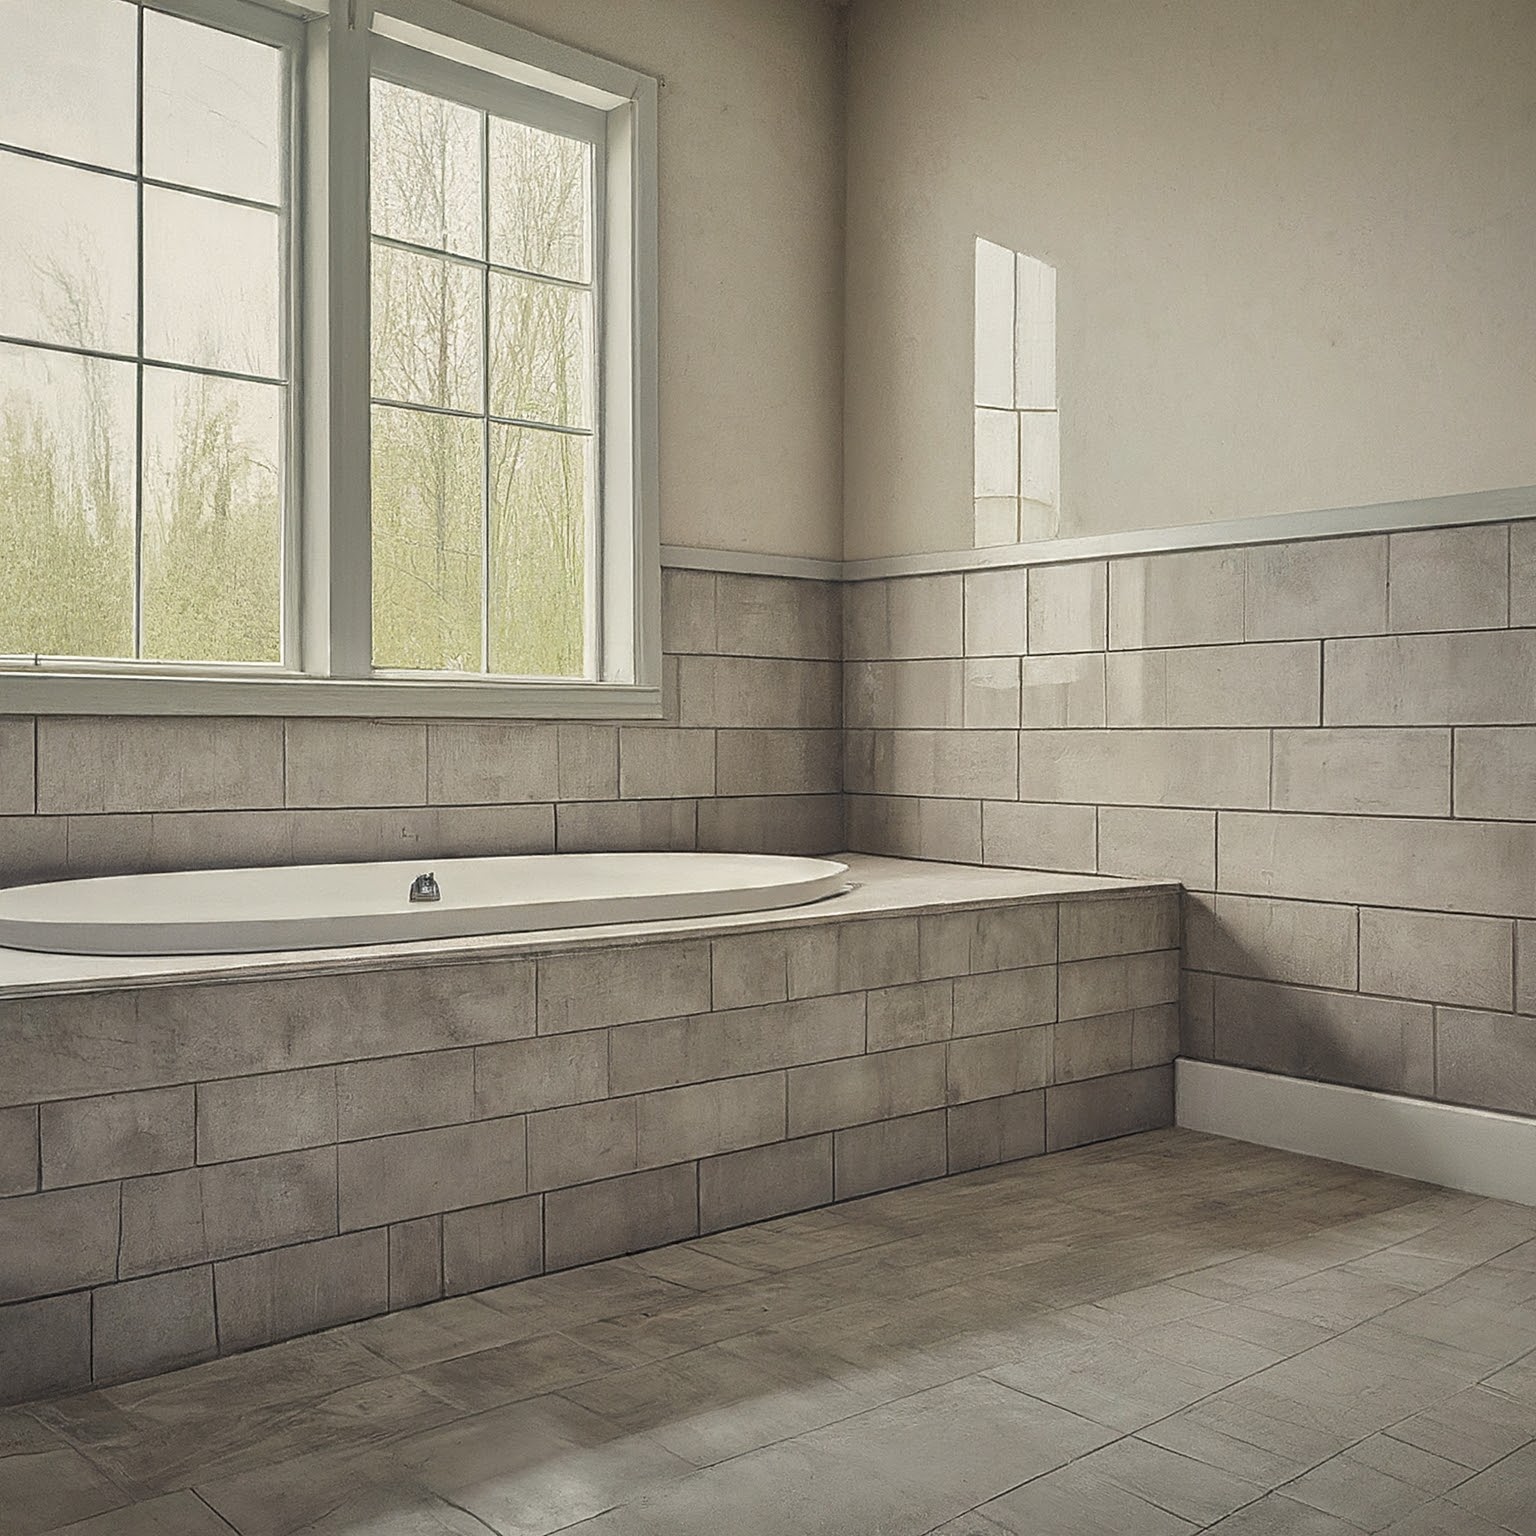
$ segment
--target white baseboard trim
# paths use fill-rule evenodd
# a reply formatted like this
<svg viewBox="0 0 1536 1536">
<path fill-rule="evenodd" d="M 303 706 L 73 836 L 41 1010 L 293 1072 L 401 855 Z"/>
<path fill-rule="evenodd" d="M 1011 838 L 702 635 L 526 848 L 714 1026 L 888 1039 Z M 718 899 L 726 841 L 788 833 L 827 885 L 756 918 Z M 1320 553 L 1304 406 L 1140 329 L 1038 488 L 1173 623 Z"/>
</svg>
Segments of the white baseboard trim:
<svg viewBox="0 0 1536 1536">
<path fill-rule="evenodd" d="M 1536 1119 L 1270 1074 L 1181 1058 L 1176 1065 L 1176 1123 L 1181 1127 L 1397 1175 L 1504 1200 L 1536 1205 Z"/>
</svg>

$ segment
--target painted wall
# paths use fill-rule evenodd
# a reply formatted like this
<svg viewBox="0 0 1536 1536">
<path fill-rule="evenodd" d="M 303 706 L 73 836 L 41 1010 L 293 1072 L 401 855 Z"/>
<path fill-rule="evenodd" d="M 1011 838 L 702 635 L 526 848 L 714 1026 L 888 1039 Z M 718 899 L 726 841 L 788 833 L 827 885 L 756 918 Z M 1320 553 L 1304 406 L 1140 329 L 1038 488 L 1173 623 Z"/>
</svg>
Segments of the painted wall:
<svg viewBox="0 0 1536 1536">
<path fill-rule="evenodd" d="M 836 558 L 841 544 L 843 179 L 840 14 L 822 0 L 472 0 L 481 10 L 663 79 L 659 103 L 661 512 L 664 543 Z"/>
<path fill-rule="evenodd" d="M 1536 9 L 1525 0 L 1295 0 L 1268 6 L 1219 0 L 854 0 L 849 41 L 846 458 L 846 552 L 851 558 L 969 546 L 972 240 L 980 234 L 1059 268 L 1062 535 L 1162 526 L 1536 482 L 1536 283 Z"/>
</svg>

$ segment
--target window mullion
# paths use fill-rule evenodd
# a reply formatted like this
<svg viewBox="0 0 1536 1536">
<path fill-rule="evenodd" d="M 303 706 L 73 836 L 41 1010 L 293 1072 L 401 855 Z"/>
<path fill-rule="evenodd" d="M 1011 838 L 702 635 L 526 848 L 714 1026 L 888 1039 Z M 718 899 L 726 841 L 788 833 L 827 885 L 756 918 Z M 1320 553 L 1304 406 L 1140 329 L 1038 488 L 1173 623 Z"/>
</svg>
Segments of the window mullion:
<svg viewBox="0 0 1536 1536">
<path fill-rule="evenodd" d="M 305 263 L 305 452 L 307 499 L 303 529 L 303 669 L 311 674 L 359 678 L 372 671 L 371 613 L 368 185 L 360 170 L 369 164 L 369 79 L 367 6 L 359 3 L 356 16 L 339 12 L 330 24 L 312 23 L 316 36 L 309 58 L 309 149 L 305 193 L 309 241 Z"/>
</svg>

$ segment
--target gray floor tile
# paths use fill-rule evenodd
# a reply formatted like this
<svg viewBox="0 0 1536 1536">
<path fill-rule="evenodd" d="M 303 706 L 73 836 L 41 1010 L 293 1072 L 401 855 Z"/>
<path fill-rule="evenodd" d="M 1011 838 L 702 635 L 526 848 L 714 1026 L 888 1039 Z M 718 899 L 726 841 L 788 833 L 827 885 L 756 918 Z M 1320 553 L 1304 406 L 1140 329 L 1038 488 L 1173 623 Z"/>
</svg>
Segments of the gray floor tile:
<svg viewBox="0 0 1536 1536">
<path fill-rule="evenodd" d="M 1381 1530 L 1399 1536 L 1536 1535 L 1536 1211 L 1172 1129 L 958 1176 L 448 1301 L 140 1382 L 0 1413 L 0 1536 L 363 1536 L 630 1536 L 1037 1536 L 1221 1531 L 1230 1536 L 1328 1536 Z"/>
</svg>

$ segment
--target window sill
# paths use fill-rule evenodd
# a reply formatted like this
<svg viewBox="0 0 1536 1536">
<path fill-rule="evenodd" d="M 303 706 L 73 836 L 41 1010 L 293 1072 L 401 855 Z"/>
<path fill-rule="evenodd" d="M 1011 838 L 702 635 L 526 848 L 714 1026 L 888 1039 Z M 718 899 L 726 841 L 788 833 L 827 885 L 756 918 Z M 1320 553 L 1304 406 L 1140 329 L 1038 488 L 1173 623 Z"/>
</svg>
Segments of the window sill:
<svg viewBox="0 0 1536 1536">
<path fill-rule="evenodd" d="M 453 681 L 386 678 L 347 680 L 295 676 L 153 676 L 137 673 L 37 671 L 0 671 L 0 715 L 320 716 L 324 717 L 597 720 L 662 718 L 663 708 L 660 687 L 617 683 Z"/>
</svg>

